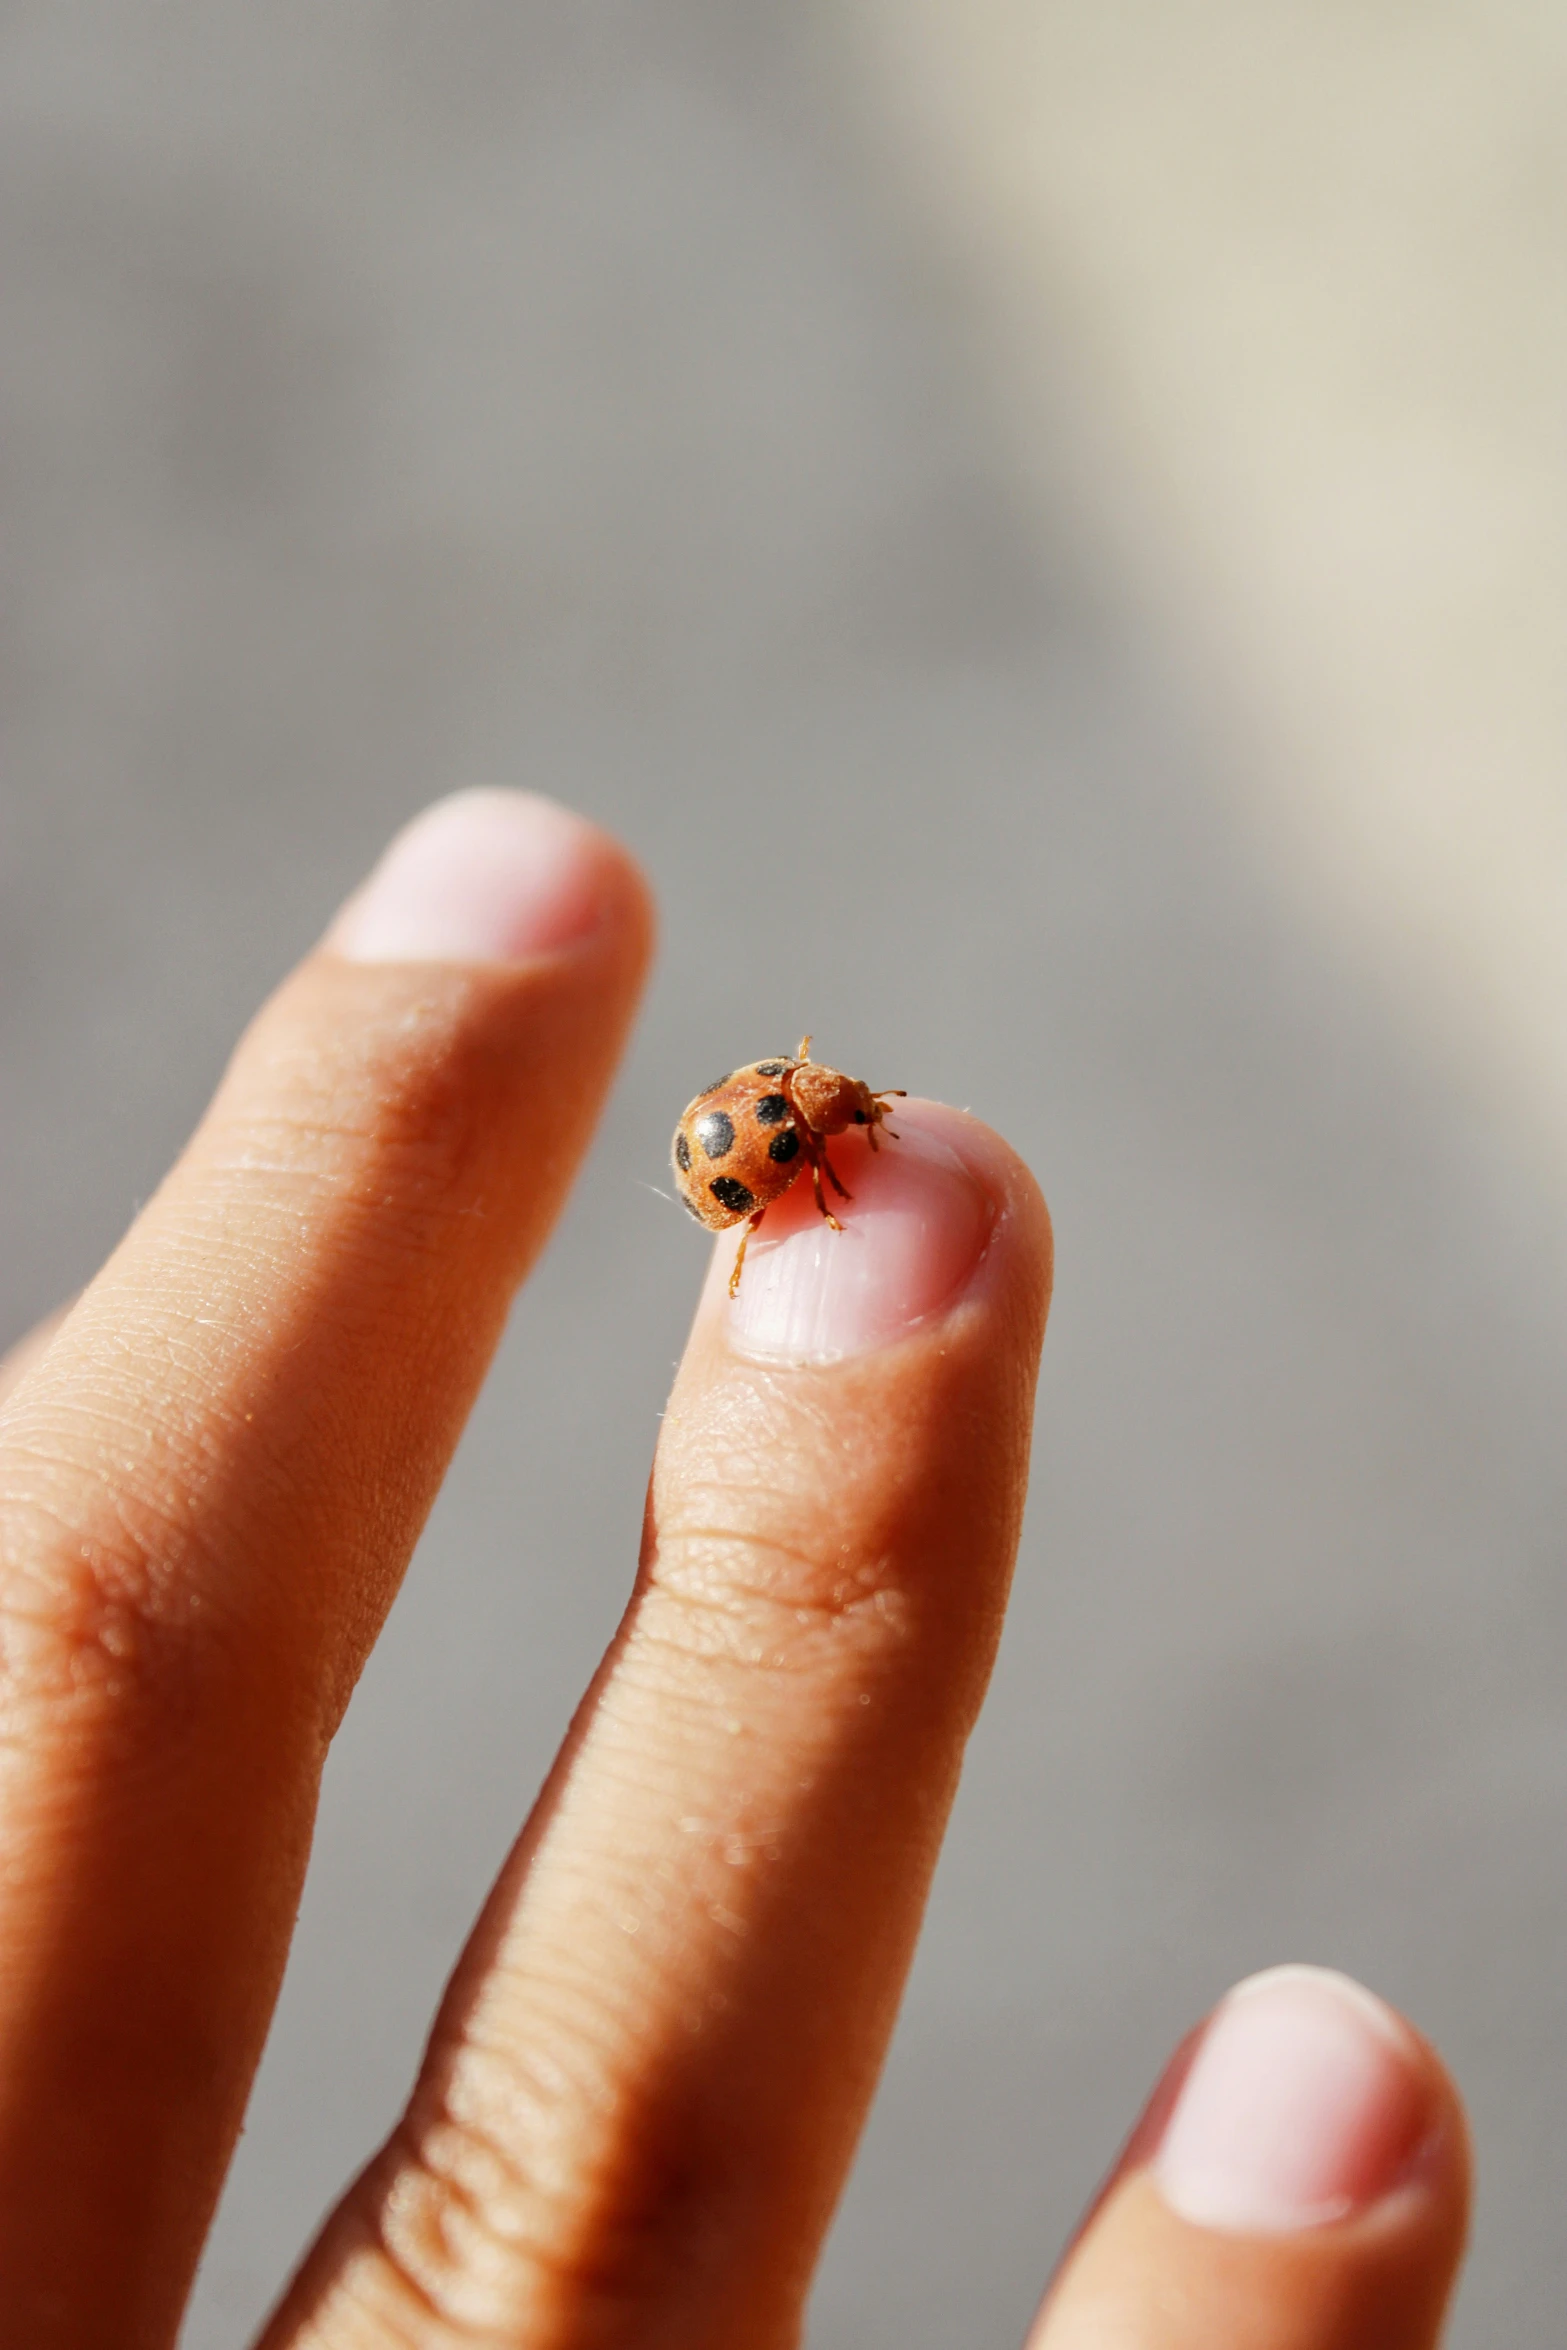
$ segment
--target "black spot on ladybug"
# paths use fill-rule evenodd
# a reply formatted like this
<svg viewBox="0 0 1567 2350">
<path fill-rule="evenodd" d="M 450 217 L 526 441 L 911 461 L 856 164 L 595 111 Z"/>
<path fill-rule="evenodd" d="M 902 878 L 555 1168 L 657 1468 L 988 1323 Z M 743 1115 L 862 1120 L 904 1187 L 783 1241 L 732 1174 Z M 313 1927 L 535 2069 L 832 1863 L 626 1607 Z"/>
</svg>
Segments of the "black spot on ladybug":
<svg viewBox="0 0 1567 2350">
<path fill-rule="evenodd" d="M 700 1223 L 703 1219 L 699 1210 L 689 1198 L 682 1194 L 681 1203 L 692 1217 Z"/>
<path fill-rule="evenodd" d="M 710 1192 L 724 1208 L 738 1215 L 748 1213 L 754 1209 L 756 1203 L 753 1195 L 744 1185 L 734 1178 L 725 1176 L 714 1179 L 709 1185 Z"/>
<path fill-rule="evenodd" d="M 775 1092 L 764 1096 L 755 1105 L 755 1117 L 762 1126 L 776 1126 L 790 1115 L 790 1103 L 784 1094 Z"/>
<path fill-rule="evenodd" d="M 770 1142 L 768 1154 L 770 1159 L 781 1163 L 791 1160 L 797 1155 L 799 1148 L 798 1132 L 791 1126 L 777 1133 Z"/>
<path fill-rule="evenodd" d="M 776 1077 L 785 1074 L 790 1064 L 783 1060 L 772 1060 L 755 1064 L 756 1074 L 768 1077 Z"/>
<path fill-rule="evenodd" d="M 721 1159 L 732 1149 L 735 1137 L 733 1122 L 727 1114 L 719 1109 L 705 1114 L 695 1122 L 693 1131 L 696 1139 L 709 1160 Z"/>
<path fill-rule="evenodd" d="M 719 1091 L 729 1083 L 733 1072 L 726 1072 L 723 1076 L 700 1089 L 698 1099 Z"/>
<path fill-rule="evenodd" d="M 677 1165 L 682 1173 L 688 1173 L 691 1165 L 691 1152 L 685 1133 L 681 1130 L 676 1137 L 674 1152 Z"/>
<path fill-rule="evenodd" d="M 853 1113 L 853 1122 L 859 1124 L 864 1124 L 866 1121 L 866 1113 L 861 1109 L 856 1108 Z"/>
</svg>

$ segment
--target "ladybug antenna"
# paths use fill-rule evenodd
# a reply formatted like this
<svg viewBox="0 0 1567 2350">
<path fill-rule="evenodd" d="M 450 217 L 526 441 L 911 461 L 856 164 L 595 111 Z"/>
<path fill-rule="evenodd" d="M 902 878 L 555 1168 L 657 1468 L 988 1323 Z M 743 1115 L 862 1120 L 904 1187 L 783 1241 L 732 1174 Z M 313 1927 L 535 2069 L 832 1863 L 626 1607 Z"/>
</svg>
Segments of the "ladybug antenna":
<svg viewBox="0 0 1567 2350">
<path fill-rule="evenodd" d="M 808 1033 L 802 1038 L 797 1056 L 798 1061 L 806 1062 L 810 1060 L 810 1048 L 813 1037 Z"/>
</svg>

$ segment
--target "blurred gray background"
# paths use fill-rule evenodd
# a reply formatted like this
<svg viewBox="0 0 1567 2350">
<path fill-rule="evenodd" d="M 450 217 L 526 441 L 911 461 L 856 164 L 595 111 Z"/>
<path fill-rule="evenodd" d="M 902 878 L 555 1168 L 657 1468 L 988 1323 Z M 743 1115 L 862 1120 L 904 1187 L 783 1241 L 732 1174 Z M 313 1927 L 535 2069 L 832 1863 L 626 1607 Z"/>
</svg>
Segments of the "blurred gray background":
<svg viewBox="0 0 1567 2350">
<path fill-rule="evenodd" d="M 1084 429 L 1083 306 L 1067 297 L 1011 384 L 962 253 L 883 136 L 833 12 L 699 0 L 329 0 L 326 6 L 21 0 L 0 10 L 4 738 L 0 849 L 0 1336 L 10 1337 L 90 1273 L 180 1143 L 242 1022 L 405 815 L 453 784 L 516 780 L 555 792 L 623 831 L 655 876 L 666 925 L 656 984 L 585 1181 L 515 1326 L 332 1761 L 294 1961 L 186 2338 L 190 2350 L 242 2343 L 328 2201 L 394 2116 L 447 1968 L 625 1598 L 655 1421 L 700 1274 L 700 1245 L 660 1190 L 672 1117 L 706 1070 L 815 1035 L 842 1066 L 975 1106 L 1020 1144 L 1053 1200 L 1060 1271 L 1018 1595 L 886 2081 L 815 2297 L 812 2350 L 1017 2343 L 1054 2254 L 1176 2036 L 1239 1973 L 1290 1956 L 1343 1965 L 1407 2007 L 1455 2065 L 1478 2129 L 1483 2202 L 1455 2343 L 1554 2346 L 1567 2285 L 1562 2229 L 1567 1626 L 1562 1603 L 1567 1286 L 1559 1165 L 1418 1019 L 1369 918 L 1300 876 L 1348 859 L 1328 815 L 1287 835 L 1245 813 L 1268 750 L 1266 693 L 1241 718 L 1128 554 L 1134 506 L 1112 432 Z M 1166 513 L 1158 571 L 1180 583 L 1180 536 Z"/>
</svg>

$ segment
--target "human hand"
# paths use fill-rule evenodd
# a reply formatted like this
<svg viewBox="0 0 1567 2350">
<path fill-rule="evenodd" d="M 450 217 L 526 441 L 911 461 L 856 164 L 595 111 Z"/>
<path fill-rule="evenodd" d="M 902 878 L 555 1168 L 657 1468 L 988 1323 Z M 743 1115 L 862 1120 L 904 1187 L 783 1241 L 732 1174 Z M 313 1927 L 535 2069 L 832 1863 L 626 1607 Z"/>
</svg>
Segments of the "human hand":
<svg viewBox="0 0 1567 2350">
<path fill-rule="evenodd" d="M 398 1583 L 520 1279 L 545 1238 L 591 1130 L 637 995 L 651 931 L 642 882 L 614 842 L 542 801 L 473 793 L 416 823 L 251 1029 L 188 1152 L 88 1292 L 12 1361 L 0 1417 L 0 2334 L 3 2350 L 163 2350 L 173 2340 L 278 1989 L 327 1745 Z M 721 1239 L 664 1422 L 629 1612 L 455 1973 L 403 2121 L 332 2215 L 264 2335 L 266 2349 L 779 2350 L 797 2340 L 812 2267 L 874 2085 L 999 1624 L 1022 1511 L 1034 1374 L 1049 1289 L 1049 1224 L 1029 1174 L 988 1129 L 931 1103 L 910 1103 L 877 1158 L 846 1140 L 840 1164 L 856 1199 L 842 1236 L 823 1236 L 803 1185 L 771 1211 L 732 1306 Z M 1179 2056 L 1058 2278 L 1034 2350 L 1418 2350 L 1434 2340 L 1465 2224 L 1464 2126 L 1438 2060 L 1369 1996 L 1297 1970 L 1234 1997 Z"/>
</svg>

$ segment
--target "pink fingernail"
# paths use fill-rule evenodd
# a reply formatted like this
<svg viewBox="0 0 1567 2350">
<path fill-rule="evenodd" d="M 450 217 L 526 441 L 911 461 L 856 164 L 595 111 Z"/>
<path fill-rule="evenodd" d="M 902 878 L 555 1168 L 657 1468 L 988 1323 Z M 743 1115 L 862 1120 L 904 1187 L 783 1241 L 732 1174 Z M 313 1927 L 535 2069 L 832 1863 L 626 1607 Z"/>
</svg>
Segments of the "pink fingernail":
<svg viewBox="0 0 1567 2350">
<path fill-rule="evenodd" d="M 946 1307 L 960 1294 L 984 1254 L 999 1209 L 990 1193 L 940 1127 L 959 1135 L 963 1122 L 931 1104 L 897 1105 L 898 1136 L 873 1153 L 861 1134 L 830 1141 L 829 1156 L 853 1197 L 833 1202 L 842 1228 L 835 1233 L 816 1212 L 807 1174 L 767 1214 L 767 1223 L 750 1242 L 738 1296 L 721 1304 L 730 1343 L 748 1356 L 774 1362 L 823 1363 L 867 1351 L 903 1335 Z M 727 1281 L 734 1250 L 719 1248 L 711 1279 L 720 1293 Z"/>
<path fill-rule="evenodd" d="M 428 808 L 395 837 L 368 879 L 338 914 L 325 943 L 338 954 L 356 961 L 509 961 L 568 945 L 597 926 L 604 909 L 605 865 L 603 837 L 592 826 L 550 800 L 529 793 L 480 789 L 459 793 Z"/>
<path fill-rule="evenodd" d="M 1406 2174 L 1430 2127 L 1430 2088 L 1415 2039 L 1392 2010 L 1347 1977 L 1313 1967 L 1287 1966 L 1254 1977 L 1234 1989 L 1217 2008 L 1190 2064 L 1152 2168 L 1165 2199 L 1181 2216 L 1202 2226 L 1233 2233 L 1289 2233 L 1344 2219 L 1390 2192 Z"/>
</svg>

